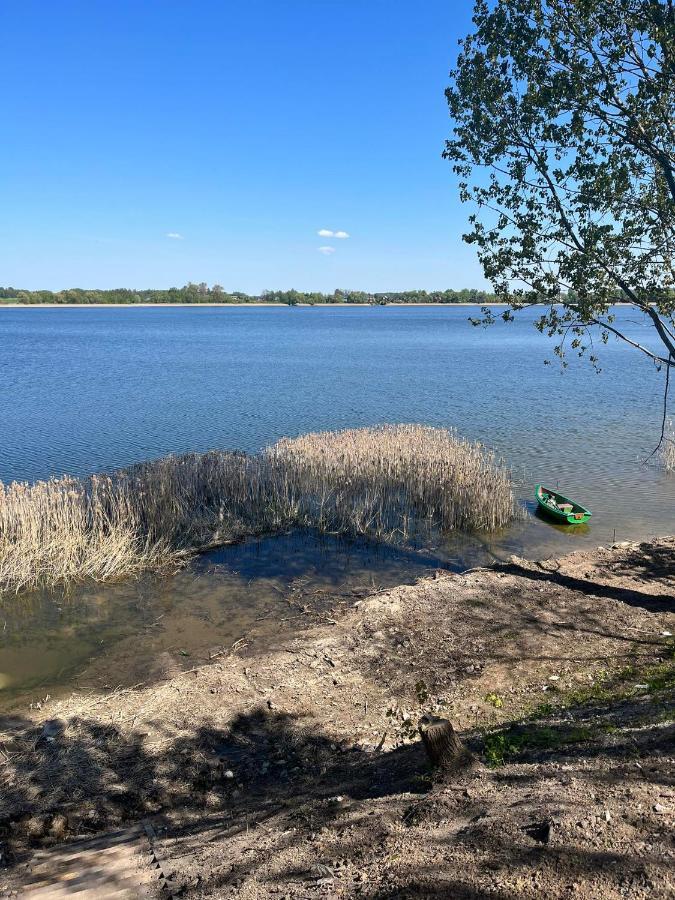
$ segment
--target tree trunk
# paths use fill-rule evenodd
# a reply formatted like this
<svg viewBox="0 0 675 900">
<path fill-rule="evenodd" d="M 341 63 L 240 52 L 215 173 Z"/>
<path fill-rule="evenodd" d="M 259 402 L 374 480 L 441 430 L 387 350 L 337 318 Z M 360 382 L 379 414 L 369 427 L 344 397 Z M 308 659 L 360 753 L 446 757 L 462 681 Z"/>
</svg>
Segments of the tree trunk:
<svg viewBox="0 0 675 900">
<path fill-rule="evenodd" d="M 432 766 L 436 768 L 456 768 L 470 763 L 473 758 L 471 754 L 463 745 L 457 736 L 452 725 L 448 720 L 434 716 L 426 715 L 419 720 L 419 729 L 425 750 Z"/>
</svg>

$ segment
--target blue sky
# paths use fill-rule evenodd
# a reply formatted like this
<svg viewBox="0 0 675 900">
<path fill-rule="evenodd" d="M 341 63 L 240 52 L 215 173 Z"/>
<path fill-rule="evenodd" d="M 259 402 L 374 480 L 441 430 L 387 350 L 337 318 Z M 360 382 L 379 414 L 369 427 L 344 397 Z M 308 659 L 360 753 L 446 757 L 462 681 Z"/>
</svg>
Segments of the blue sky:
<svg viewBox="0 0 675 900">
<path fill-rule="evenodd" d="M 0 146 L 0 284 L 26 288 L 105 287 L 166 287 L 192 281 L 220 282 L 226 289 L 256 292 L 266 288 L 385 290 L 485 286 L 474 251 L 460 240 L 469 210 L 460 205 L 450 164 L 440 158 L 450 124 L 443 94 L 460 37 L 471 29 L 471 0 L 340 0 L 212 0 L 81 0 L 4 0 L 0 13 L 3 140 Z M 347 232 L 347 239 L 318 235 L 320 229 Z"/>
</svg>

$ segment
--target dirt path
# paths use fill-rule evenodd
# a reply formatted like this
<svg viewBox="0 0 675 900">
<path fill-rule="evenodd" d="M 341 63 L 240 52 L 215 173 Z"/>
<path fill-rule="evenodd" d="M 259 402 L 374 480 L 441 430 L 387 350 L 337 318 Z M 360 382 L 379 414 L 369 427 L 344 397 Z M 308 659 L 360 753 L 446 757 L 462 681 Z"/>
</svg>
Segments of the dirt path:
<svg viewBox="0 0 675 900">
<path fill-rule="evenodd" d="M 157 864 L 148 835 L 140 825 L 125 830 L 86 841 L 77 841 L 34 853 L 20 869 L 17 875 L 22 900 L 58 900 L 76 894 L 80 900 L 136 900 L 141 897 L 156 897 L 162 873 Z"/>
<path fill-rule="evenodd" d="M 675 538 L 647 543 L 581 553 L 539 564 L 516 559 L 503 566 L 456 575 L 444 574 L 357 601 L 333 624 L 314 626 L 267 655 L 236 655 L 155 685 L 107 695 L 77 696 L 2 724 L 0 739 L 0 840 L 6 885 L 11 886 L 31 846 L 46 847 L 150 817 L 169 871 L 185 896 L 246 898 L 393 897 L 672 897 L 674 729 Z M 423 711 L 449 717 L 478 757 L 477 765 L 443 781 L 433 781 L 414 729 Z"/>
</svg>

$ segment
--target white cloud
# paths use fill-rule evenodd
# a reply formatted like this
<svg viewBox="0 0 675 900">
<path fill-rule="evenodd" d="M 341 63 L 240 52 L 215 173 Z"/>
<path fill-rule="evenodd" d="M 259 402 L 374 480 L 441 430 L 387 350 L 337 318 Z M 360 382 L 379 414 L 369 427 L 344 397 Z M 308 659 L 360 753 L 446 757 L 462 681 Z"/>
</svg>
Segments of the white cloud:
<svg viewBox="0 0 675 900">
<path fill-rule="evenodd" d="M 333 231 L 328 229 L 322 228 L 317 233 L 319 236 L 329 238 L 345 239 L 350 237 L 349 233 L 343 230 Z"/>
<path fill-rule="evenodd" d="M 324 255 L 330 255 L 334 253 L 335 252 L 335 248 L 330 246 L 322 246 L 318 248 L 318 252 L 322 253 Z"/>
<path fill-rule="evenodd" d="M 166 237 L 171 239 L 178 240 L 183 240 L 183 236 L 179 233 L 175 232 L 170 232 L 166 234 Z"/>
</svg>

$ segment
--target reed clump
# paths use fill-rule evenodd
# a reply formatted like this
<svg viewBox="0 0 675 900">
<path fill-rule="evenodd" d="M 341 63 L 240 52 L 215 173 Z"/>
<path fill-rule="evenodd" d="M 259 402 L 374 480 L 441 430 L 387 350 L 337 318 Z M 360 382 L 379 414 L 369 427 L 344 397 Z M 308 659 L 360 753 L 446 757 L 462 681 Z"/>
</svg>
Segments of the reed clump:
<svg viewBox="0 0 675 900">
<path fill-rule="evenodd" d="M 664 433 L 664 438 L 659 451 L 659 456 L 662 467 L 669 472 L 675 471 L 675 423 L 670 420 Z"/>
<path fill-rule="evenodd" d="M 455 530 L 494 530 L 505 525 L 513 518 L 515 506 L 509 470 L 479 444 L 464 440 L 452 431 L 418 425 L 396 425 L 309 434 L 293 439 L 284 439 L 267 449 L 266 456 L 275 471 L 275 476 L 296 504 L 300 524 L 338 533 L 351 533 L 392 540 L 407 539 L 433 529 L 444 533 Z"/>
<path fill-rule="evenodd" d="M 144 539 L 138 522 L 137 503 L 124 482 L 118 482 L 107 476 L 97 476 L 83 481 L 66 477 L 30 484 L 13 483 L 6 486 L 0 483 L 0 590 L 28 588 L 90 578 L 103 581 L 135 574 L 145 569 L 161 568 L 172 554 L 166 542 Z"/>
<path fill-rule="evenodd" d="M 159 459 L 108 475 L 79 479 L 65 477 L 30 484 L 0 484 L 0 590 L 16 590 L 86 579 L 111 580 L 149 570 L 163 571 L 180 564 L 191 553 L 256 533 L 271 533 L 290 526 L 309 527 L 337 534 L 364 535 L 378 540 L 405 541 L 431 533 L 456 530 L 493 530 L 507 524 L 514 515 L 515 505 L 508 469 L 480 444 L 465 441 L 451 431 L 416 425 L 399 425 L 312 434 L 280 441 L 256 455 L 216 451 Z"/>
</svg>

